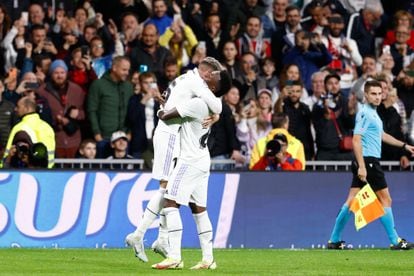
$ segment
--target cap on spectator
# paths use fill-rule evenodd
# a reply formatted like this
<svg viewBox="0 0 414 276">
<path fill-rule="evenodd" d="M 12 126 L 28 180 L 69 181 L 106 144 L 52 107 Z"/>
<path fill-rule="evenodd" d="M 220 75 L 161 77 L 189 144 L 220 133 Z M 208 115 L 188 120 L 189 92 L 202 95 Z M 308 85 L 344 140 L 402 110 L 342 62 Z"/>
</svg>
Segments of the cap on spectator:
<svg viewBox="0 0 414 276">
<path fill-rule="evenodd" d="M 259 98 L 261 94 L 265 93 L 269 95 L 270 98 L 272 98 L 272 93 L 269 89 L 265 88 L 263 88 L 258 91 L 257 98 Z"/>
<path fill-rule="evenodd" d="M 111 143 L 112 143 L 122 138 L 123 139 L 128 140 L 126 133 L 122 131 L 117 131 L 113 133 L 111 137 Z"/>
<path fill-rule="evenodd" d="M 273 140 L 279 140 L 285 143 L 287 143 L 287 137 L 282 133 L 278 133 L 274 135 Z"/>
<path fill-rule="evenodd" d="M 53 61 L 50 66 L 49 70 L 49 74 L 52 74 L 56 69 L 60 67 L 61 68 L 65 70 L 66 73 L 68 70 L 68 68 L 66 64 L 63 60 L 59 59 L 58 59 L 54 61 Z"/>
<path fill-rule="evenodd" d="M 34 144 L 33 143 L 31 138 L 26 131 L 17 131 L 15 135 L 12 142 L 13 145 L 17 145 L 20 141 L 21 142 L 28 144 L 30 147 Z"/>
<path fill-rule="evenodd" d="M 334 73 L 330 73 L 332 74 L 329 74 L 326 76 L 324 80 L 324 84 L 326 84 L 329 79 L 334 78 L 336 78 L 339 82 L 341 79 L 341 78 L 338 74 Z"/>
</svg>

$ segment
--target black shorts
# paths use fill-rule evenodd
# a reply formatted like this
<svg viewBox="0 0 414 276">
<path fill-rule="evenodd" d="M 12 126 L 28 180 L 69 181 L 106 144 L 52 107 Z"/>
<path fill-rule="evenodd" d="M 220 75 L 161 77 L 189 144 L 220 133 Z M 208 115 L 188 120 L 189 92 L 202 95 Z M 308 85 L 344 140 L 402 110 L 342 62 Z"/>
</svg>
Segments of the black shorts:
<svg viewBox="0 0 414 276">
<path fill-rule="evenodd" d="M 370 157 L 364 157 L 364 160 L 367 172 L 367 181 L 371 186 L 374 191 L 377 191 L 388 187 L 384 176 L 384 173 L 380 165 L 378 158 Z M 353 159 L 351 168 L 353 175 L 352 183 L 351 188 L 362 188 L 366 184 L 359 179 L 358 174 L 358 166 L 357 162 Z"/>
</svg>

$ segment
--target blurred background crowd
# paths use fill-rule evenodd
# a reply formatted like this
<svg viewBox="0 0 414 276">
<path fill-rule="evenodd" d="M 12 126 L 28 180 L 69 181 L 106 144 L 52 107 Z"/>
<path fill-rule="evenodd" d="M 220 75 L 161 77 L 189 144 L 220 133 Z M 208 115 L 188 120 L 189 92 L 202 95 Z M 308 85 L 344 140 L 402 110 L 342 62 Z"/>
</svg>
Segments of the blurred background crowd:
<svg viewBox="0 0 414 276">
<path fill-rule="evenodd" d="M 55 131 L 55 158 L 145 159 L 145 168 L 151 168 L 153 155 L 152 136 L 158 121 L 156 114 L 160 104 L 153 98 L 157 92 L 162 93 L 177 76 L 196 67 L 203 58 L 210 56 L 219 60 L 232 76 L 233 86 L 223 98 L 223 111 L 219 120 L 212 128 L 208 144 L 212 159 L 234 159 L 236 167 L 263 170 L 303 170 L 307 160 L 352 160 L 352 148 L 345 142 L 352 134 L 356 112 L 364 100 L 363 86 L 366 79 L 378 79 L 383 87 L 383 102 L 378 110 L 386 132 L 408 143 L 414 143 L 414 61 L 413 0 L 172 0 L 141 0 L 85 1 L 47 0 L 41 1 L 19 0 L 3 0 L 0 4 L 0 147 L 5 160 L 12 151 L 8 142 L 11 129 L 32 111 L 16 112 L 18 105 L 31 106 L 27 98 L 36 103 L 36 113 Z M 410 159 L 404 152 L 384 146 L 382 160 L 399 160 L 402 167 L 407 167 Z M 216 164 L 214 169 L 226 169 L 227 164 Z"/>
</svg>

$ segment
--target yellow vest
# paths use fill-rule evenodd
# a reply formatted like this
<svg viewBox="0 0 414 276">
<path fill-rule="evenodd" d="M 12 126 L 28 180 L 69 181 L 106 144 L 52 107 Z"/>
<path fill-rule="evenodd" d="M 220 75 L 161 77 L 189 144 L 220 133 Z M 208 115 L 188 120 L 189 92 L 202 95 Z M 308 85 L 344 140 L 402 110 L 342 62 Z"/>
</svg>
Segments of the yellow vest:
<svg viewBox="0 0 414 276">
<path fill-rule="evenodd" d="M 249 165 L 249 170 L 253 167 L 265 153 L 266 145 L 268 141 L 273 140 L 273 138 L 277 133 L 281 133 L 285 135 L 287 139 L 288 144 L 287 151 L 292 157 L 299 160 L 302 164 L 302 170 L 305 170 L 306 161 L 305 157 L 304 148 L 302 142 L 295 137 L 290 134 L 286 129 L 281 128 L 277 128 L 271 130 L 266 137 L 259 139 L 253 148 Z"/>
<path fill-rule="evenodd" d="M 8 156 L 15 134 L 20 131 L 25 131 L 30 137 L 33 143 L 41 142 L 46 146 L 48 153 L 48 168 L 52 168 L 54 166 L 55 152 L 55 135 L 54 131 L 50 125 L 44 121 L 40 119 L 39 114 L 35 113 L 31 113 L 24 116 L 20 122 L 13 127 L 10 133 L 6 147 L 4 155 L 4 159 Z"/>
</svg>

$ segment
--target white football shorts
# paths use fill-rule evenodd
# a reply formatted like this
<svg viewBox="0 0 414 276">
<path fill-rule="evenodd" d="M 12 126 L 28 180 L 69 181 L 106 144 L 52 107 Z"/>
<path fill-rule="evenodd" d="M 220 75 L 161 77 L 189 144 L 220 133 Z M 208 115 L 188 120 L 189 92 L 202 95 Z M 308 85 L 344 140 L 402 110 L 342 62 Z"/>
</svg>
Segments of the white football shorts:
<svg viewBox="0 0 414 276">
<path fill-rule="evenodd" d="M 179 134 L 174 134 L 160 130 L 156 130 L 153 137 L 154 155 L 152 173 L 152 177 L 157 180 L 164 180 L 168 181 L 171 173 L 174 167 L 174 159 L 179 155 L 180 147 L 180 143 Z"/>
<path fill-rule="evenodd" d="M 203 171 L 195 167 L 188 164 L 184 163 L 179 160 L 177 164 L 170 177 L 170 181 L 168 182 L 166 192 L 164 196 L 166 198 L 174 201 L 178 204 L 187 206 L 190 202 L 195 204 L 200 207 L 206 207 L 207 201 L 208 182 L 210 171 Z"/>
</svg>

